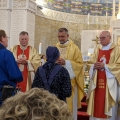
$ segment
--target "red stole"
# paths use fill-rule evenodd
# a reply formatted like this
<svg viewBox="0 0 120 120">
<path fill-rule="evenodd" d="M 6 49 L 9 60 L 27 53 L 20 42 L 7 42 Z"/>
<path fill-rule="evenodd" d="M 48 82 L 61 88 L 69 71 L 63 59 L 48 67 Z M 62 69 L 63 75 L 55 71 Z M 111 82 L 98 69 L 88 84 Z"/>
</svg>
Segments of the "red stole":
<svg viewBox="0 0 120 120">
<path fill-rule="evenodd" d="M 104 114 L 105 102 L 106 88 L 106 75 L 105 70 L 98 70 L 97 79 L 97 83 L 95 91 L 94 104 L 94 112 L 93 116 L 99 118 L 107 118 L 107 115 Z M 109 62 L 110 56 L 112 49 L 108 50 L 100 50 L 99 48 L 99 51 L 98 62 L 102 62 L 106 59 L 105 63 L 106 62 L 107 65 Z M 104 59 L 101 59 L 102 58 Z"/>
<path fill-rule="evenodd" d="M 23 79 L 23 81 L 17 84 L 18 88 L 19 86 L 22 92 L 26 92 L 27 81 L 28 77 L 28 72 L 27 65 L 24 65 L 24 71 L 22 71 Z M 26 57 L 28 61 L 29 55 L 29 51 L 30 47 L 28 46 L 26 50 L 24 50 L 24 54 Z M 17 59 L 19 55 L 23 53 L 23 51 L 20 47 L 20 45 L 18 45 L 17 52 Z"/>
</svg>

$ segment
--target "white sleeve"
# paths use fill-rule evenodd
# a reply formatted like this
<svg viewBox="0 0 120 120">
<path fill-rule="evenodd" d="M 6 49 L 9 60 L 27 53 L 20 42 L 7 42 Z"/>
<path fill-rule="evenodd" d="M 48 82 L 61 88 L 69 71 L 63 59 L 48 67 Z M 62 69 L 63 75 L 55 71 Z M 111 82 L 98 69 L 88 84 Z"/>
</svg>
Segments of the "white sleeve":
<svg viewBox="0 0 120 120">
<path fill-rule="evenodd" d="M 28 63 L 28 71 L 34 71 L 34 69 L 30 61 L 28 60 L 27 59 Z"/>
<path fill-rule="evenodd" d="M 106 63 L 104 67 L 105 69 L 107 78 L 114 78 L 113 74 L 112 74 L 106 65 Z M 94 65 L 92 65 L 89 71 L 89 74 L 91 80 L 94 73 Z"/>
<path fill-rule="evenodd" d="M 104 65 L 105 69 L 107 78 L 115 78 L 113 74 L 111 72 L 106 65 L 105 63 L 105 67 Z"/>
<path fill-rule="evenodd" d="M 89 74 L 91 80 L 94 74 L 94 63 L 90 68 L 89 73 Z"/>
<path fill-rule="evenodd" d="M 74 79 L 76 77 L 74 72 L 72 68 L 71 62 L 69 60 L 65 60 L 65 65 L 63 66 L 67 69 L 70 76 L 70 79 Z"/>
</svg>

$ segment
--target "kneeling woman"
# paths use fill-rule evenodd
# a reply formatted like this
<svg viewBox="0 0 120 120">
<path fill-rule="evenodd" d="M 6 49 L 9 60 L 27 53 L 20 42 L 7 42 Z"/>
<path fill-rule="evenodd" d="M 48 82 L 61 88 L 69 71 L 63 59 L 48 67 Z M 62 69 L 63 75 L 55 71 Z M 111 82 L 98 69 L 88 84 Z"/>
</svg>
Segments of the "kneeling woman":
<svg viewBox="0 0 120 120">
<path fill-rule="evenodd" d="M 34 87 L 43 88 L 54 94 L 61 100 L 66 101 L 66 97 L 70 97 L 71 95 L 72 90 L 71 86 L 70 77 L 68 72 L 65 68 L 58 64 L 57 65 L 57 60 L 58 60 L 60 56 L 59 49 L 58 51 L 57 47 L 49 46 L 46 51 L 47 62 L 42 66 L 41 66 L 38 68 L 36 73 L 35 76 L 32 86 L 32 88 Z"/>
</svg>

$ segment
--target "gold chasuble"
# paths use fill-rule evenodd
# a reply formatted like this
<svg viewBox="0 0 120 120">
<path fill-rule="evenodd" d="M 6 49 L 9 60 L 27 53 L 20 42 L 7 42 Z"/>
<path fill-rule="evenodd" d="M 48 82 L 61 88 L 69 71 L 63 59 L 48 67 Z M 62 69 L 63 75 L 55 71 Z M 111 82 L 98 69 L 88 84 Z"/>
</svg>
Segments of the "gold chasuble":
<svg viewBox="0 0 120 120">
<path fill-rule="evenodd" d="M 78 106 L 78 108 L 81 108 L 81 101 L 84 95 L 84 78 L 83 69 L 83 65 L 82 54 L 81 56 L 80 51 L 78 47 L 70 40 L 67 44 L 63 44 L 61 45 L 60 43 L 56 43 L 58 44 L 56 45 L 60 52 L 60 57 L 66 60 L 69 60 L 71 62 L 72 68 L 75 74 L 75 78 L 71 80 L 72 88 L 72 94 L 70 98 L 67 98 L 67 103 L 70 108 L 71 112 L 73 109 L 73 101 L 75 89 L 74 90 L 75 86 L 77 86 L 78 96 L 77 94 L 78 98 L 77 99 L 78 103 L 76 103 Z"/>
<path fill-rule="evenodd" d="M 14 56 L 16 60 L 20 57 L 21 57 L 25 58 L 28 62 L 28 63 L 27 65 L 19 64 L 18 65 L 22 73 L 24 79 L 23 80 L 21 83 L 17 84 L 18 87 L 20 87 L 22 92 L 25 92 L 31 89 L 31 85 L 34 78 L 34 74 L 38 67 L 39 67 L 40 63 L 40 57 L 37 51 L 33 47 L 29 46 L 27 46 L 23 49 L 20 45 L 18 45 L 14 46 L 14 47 L 10 49 Z"/>
<path fill-rule="evenodd" d="M 97 118 L 108 118 L 113 116 L 112 111 L 112 107 L 117 105 L 119 100 L 118 99 L 118 91 L 117 91 L 119 87 L 120 83 L 120 51 L 119 47 L 112 43 L 109 50 L 102 50 L 102 46 L 97 46 L 91 59 L 88 64 L 88 68 L 92 67 L 93 64 L 97 62 L 101 62 L 106 63 L 105 65 L 105 69 L 99 70 L 93 70 L 92 75 L 90 82 L 89 88 L 87 96 L 87 100 L 88 104 L 87 113 L 91 116 Z M 112 75 L 112 77 L 110 76 L 111 75 Z M 110 75 L 109 74 L 110 73 Z"/>
</svg>

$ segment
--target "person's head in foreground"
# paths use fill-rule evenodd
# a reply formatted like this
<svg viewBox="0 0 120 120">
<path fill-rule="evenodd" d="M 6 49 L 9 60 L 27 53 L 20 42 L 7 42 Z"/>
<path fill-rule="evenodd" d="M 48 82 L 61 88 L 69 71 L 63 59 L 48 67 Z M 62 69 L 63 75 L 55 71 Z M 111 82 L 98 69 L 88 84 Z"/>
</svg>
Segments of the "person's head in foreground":
<svg viewBox="0 0 120 120">
<path fill-rule="evenodd" d="M 53 46 L 48 46 L 46 50 L 46 54 L 47 62 L 50 62 L 55 63 L 58 59 L 60 57 L 60 53 L 57 47 Z"/>
<path fill-rule="evenodd" d="M 0 30 L 0 43 L 5 47 L 9 46 L 8 45 L 8 38 L 4 30 Z"/>
<path fill-rule="evenodd" d="M 110 43 L 111 37 L 110 32 L 108 31 L 102 31 L 100 34 L 99 40 L 100 38 L 100 43 L 102 46 L 106 46 Z"/>
<path fill-rule="evenodd" d="M 19 93 L 16 95 L 10 98 L 9 98 L 5 101 L 0 109 L 0 120 L 72 120 L 72 116 L 70 112 L 66 103 L 60 100 L 53 94 L 52 94 L 45 90 L 37 88 L 34 88 L 29 91 L 25 93 Z"/>
</svg>

